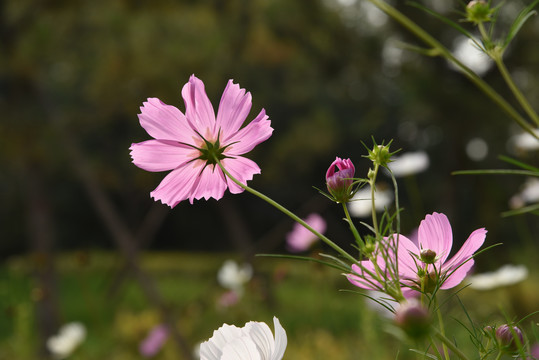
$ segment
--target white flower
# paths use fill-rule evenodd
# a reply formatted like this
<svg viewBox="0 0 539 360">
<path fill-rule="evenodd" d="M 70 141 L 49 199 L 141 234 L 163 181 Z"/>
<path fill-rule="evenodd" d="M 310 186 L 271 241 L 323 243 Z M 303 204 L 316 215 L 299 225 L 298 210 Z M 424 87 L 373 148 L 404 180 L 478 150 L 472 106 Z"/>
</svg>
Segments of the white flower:
<svg viewBox="0 0 539 360">
<path fill-rule="evenodd" d="M 468 279 L 471 288 L 478 290 L 490 290 L 499 287 L 512 285 L 522 281 L 528 276 L 528 269 L 523 265 L 504 265 L 496 271 L 470 276 Z"/>
<path fill-rule="evenodd" d="M 357 191 L 352 199 L 348 204 L 350 214 L 355 217 L 370 217 L 372 210 L 371 191 L 370 187 L 367 186 Z M 390 205 L 393 199 L 393 192 L 388 189 L 384 189 L 380 186 L 376 186 L 375 197 L 375 207 L 377 211 L 383 211 L 386 207 Z"/>
<path fill-rule="evenodd" d="M 511 208 L 516 209 L 526 206 L 528 204 L 539 202 L 539 179 L 533 178 L 529 178 L 524 184 L 521 191 L 517 194 L 511 197 L 509 202 Z"/>
<path fill-rule="evenodd" d="M 210 339 L 200 345 L 200 360 L 282 360 L 287 344 L 287 338 L 285 330 L 281 325 L 278 319 L 274 317 L 275 338 L 266 323 L 253 321 L 246 323 L 242 329 L 232 325 L 225 324 L 215 331 Z"/>
<path fill-rule="evenodd" d="M 426 152 L 422 151 L 416 152 L 410 152 L 394 158 L 392 160 L 388 165 L 395 177 L 403 177 L 411 175 L 425 171 L 429 166 L 429 158 Z"/>
<path fill-rule="evenodd" d="M 472 40 L 465 36 L 458 36 L 454 42 L 454 56 L 462 63 L 480 76 L 484 75 L 493 65 L 493 62 L 488 55 L 483 52 Z M 451 68 L 456 70 L 458 68 L 453 63 L 449 63 Z M 475 40 L 479 43 L 481 41 Z"/>
<path fill-rule="evenodd" d="M 63 359 L 71 355 L 74 351 L 84 340 L 86 336 L 86 330 L 83 324 L 78 322 L 72 322 L 61 327 L 57 335 L 50 337 L 47 341 L 46 346 L 55 359 Z"/>
<path fill-rule="evenodd" d="M 539 140 L 528 132 L 524 132 L 513 136 L 509 139 L 509 145 L 516 150 L 525 151 L 530 151 L 539 150 Z M 532 131 L 539 137 L 539 128 Z"/>
<path fill-rule="evenodd" d="M 218 272 L 217 278 L 220 285 L 227 289 L 233 290 L 237 292 L 241 292 L 245 283 L 246 283 L 251 279 L 252 275 L 252 267 L 248 264 L 244 264 L 241 268 L 234 260 L 226 260 Z"/>
</svg>

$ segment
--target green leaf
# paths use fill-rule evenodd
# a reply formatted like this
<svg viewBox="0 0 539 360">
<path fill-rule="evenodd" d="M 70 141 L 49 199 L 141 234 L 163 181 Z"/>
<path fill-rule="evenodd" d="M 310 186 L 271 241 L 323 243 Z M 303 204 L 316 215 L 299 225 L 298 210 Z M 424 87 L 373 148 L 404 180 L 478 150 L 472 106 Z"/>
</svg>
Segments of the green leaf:
<svg viewBox="0 0 539 360">
<path fill-rule="evenodd" d="M 501 160 L 511 164 L 522 168 L 526 170 L 537 172 L 539 173 L 539 168 L 533 166 L 522 162 L 515 159 L 511 158 L 507 156 L 502 155 L 498 157 Z"/>
<path fill-rule="evenodd" d="M 492 169 L 490 170 L 467 170 L 455 171 L 450 174 L 455 175 L 487 175 L 491 174 L 512 175 L 523 175 L 530 176 L 539 177 L 539 172 L 535 171 L 520 170 L 500 169 Z"/>
<path fill-rule="evenodd" d="M 506 211 L 501 214 L 502 217 L 506 217 L 524 214 L 527 213 L 532 213 L 539 216 L 539 212 L 536 213 L 536 211 L 539 211 L 539 204 L 534 204 L 532 205 L 513 210 Z"/>
<path fill-rule="evenodd" d="M 532 10 L 539 2 L 539 0 L 535 0 L 527 7 L 522 10 L 517 17 L 511 26 L 508 33 L 504 43 L 504 48 L 507 47 L 512 40 L 520 30 L 524 24 L 529 18 L 538 12 Z"/>
<path fill-rule="evenodd" d="M 409 5 L 417 8 L 424 11 L 429 14 L 435 17 L 445 23 L 449 25 L 467 37 L 471 39 L 473 39 L 474 38 L 470 32 L 469 32 L 461 26 L 448 18 L 424 6 L 423 5 L 413 1 L 411 1 L 407 3 Z"/>
</svg>

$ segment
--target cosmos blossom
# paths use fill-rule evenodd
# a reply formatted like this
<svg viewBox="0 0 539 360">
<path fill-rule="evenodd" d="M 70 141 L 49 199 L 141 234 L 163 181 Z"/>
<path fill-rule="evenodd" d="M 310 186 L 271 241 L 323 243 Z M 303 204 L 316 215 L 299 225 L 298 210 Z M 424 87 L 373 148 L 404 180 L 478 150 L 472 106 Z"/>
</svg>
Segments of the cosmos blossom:
<svg viewBox="0 0 539 360">
<path fill-rule="evenodd" d="M 460 284 L 474 264 L 473 255 L 484 242 L 487 232 L 483 227 L 474 231 L 455 255 L 448 261 L 448 256 L 453 245 L 452 230 L 448 219 L 444 214 L 435 213 L 426 216 L 419 226 L 418 233 L 417 245 L 409 239 L 403 235 L 394 235 L 390 238 L 386 238 L 385 251 L 378 251 L 376 263 L 382 274 L 388 274 L 389 281 L 394 281 L 397 274 L 404 297 L 411 297 L 416 295 L 422 283 L 424 292 L 431 292 L 438 288 L 443 289 L 452 288 Z M 383 289 L 383 285 L 370 274 L 376 273 L 374 264 L 369 260 L 363 260 L 360 267 L 356 264 L 352 265 L 353 273 L 348 275 L 348 280 L 353 284 L 359 287 L 371 290 L 378 290 Z M 398 268 L 398 274 L 395 273 Z"/>
<path fill-rule="evenodd" d="M 200 346 L 200 360 L 282 360 L 287 344 L 287 336 L 285 331 L 276 317 L 273 317 L 275 334 L 274 337 L 267 323 L 251 321 L 247 323 L 241 328 L 231 325 L 225 324 L 218 329 L 214 331 L 213 336 L 207 341 L 203 342 Z"/>
<path fill-rule="evenodd" d="M 299 223 L 295 223 L 292 231 L 289 232 L 286 237 L 287 243 L 287 249 L 292 252 L 302 252 L 308 250 L 319 238 L 309 230 L 300 224 Z M 322 234 L 326 231 L 326 222 L 318 213 L 313 213 L 308 215 L 304 220 L 307 224 L 317 231 Z"/>
<path fill-rule="evenodd" d="M 202 81 L 193 75 L 181 91 L 185 104 L 185 114 L 175 107 L 166 104 L 156 98 L 150 98 L 144 103 L 138 116 L 141 125 L 153 139 L 131 145 L 130 154 L 135 165 L 145 170 L 153 172 L 171 171 L 151 193 L 151 197 L 173 207 L 183 200 L 189 200 L 192 204 L 194 199 L 222 198 L 227 187 L 233 194 L 240 193 L 244 190 L 226 176 L 217 164 L 217 159 L 231 175 L 243 184 L 252 179 L 254 174 L 260 174 L 260 169 L 256 163 L 242 155 L 250 151 L 257 145 L 270 137 L 273 130 L 264 109 L 249 123 L 241 128 L 250 111 L 252 103 L 250 94 L 230 79 L 221 97 L 217 116 L 207 95 Z"/>
</svg>

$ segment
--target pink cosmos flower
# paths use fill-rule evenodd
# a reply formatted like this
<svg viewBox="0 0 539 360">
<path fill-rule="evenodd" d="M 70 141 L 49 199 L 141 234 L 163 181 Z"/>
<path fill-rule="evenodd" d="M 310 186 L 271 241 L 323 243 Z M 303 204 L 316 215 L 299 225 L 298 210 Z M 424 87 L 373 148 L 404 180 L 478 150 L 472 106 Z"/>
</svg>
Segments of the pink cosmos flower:
<svg viewBox="0 0 539 360">
<path fill-rule="evenodd" d="M 244 127 L 240 129 L 251 109 L 251 95 L 230 79 L 223 93 L 216 116 L 205 91 L 203 82 L 193 75 L 181 91 L 185 104 L 185 114 L 173 106 L 165 104 L 156 98 L 150 98 L 144 103 L 139 116 L 140 124 L 154 139 L 134 144 L 130 147 L 133 164 L 145 170 L 155 172 L 172 170 L 151 194 L 153 198 L 173 207 L 187 198 L 192 204 L 194 199 L 222 198 L 227 187 L 232 193 L 240 193 L 244 190 L 224 175 L 215 160 L 217 158 L 228 172 L 243 184 L 252 179 L 254 174 L 260 174 L 260 169 L 255 162 L 242 156 L 270 137 L 273 130 L 263 108 L 256 118 Z"/>
<path fill-rule="evenodd" d="M 168 338 L 169 334 L 168 328 L 164 325 L 158 325 L 153 328 L 145 339 L 141 343 L 139 347 L 140 354 L 146 357 L 152 357 L 156 355 L 163 346 Z"/>
<path fill-rule="evenodd" d="M 448 219 L 444 214 L 435 213 L 426 216 L 419 226 L 417 245 L 409 239 L 403 235 L 394 235 L 390 238 L 385 239 L 386 249 L 378 252 L 376 262 L 382 273 L 385 273 L 390 282 L 397 275 L 405 298 L 417 295 L 422 279 L 425 292 L 431 292 L 438 286 L 442 289 L 447 289 L 457 286 L 465 277 L 474 264 L 472 256 L 484 242 L 487 231 L 483 228 L 475 230 L 460 249 L 451 259 L 447 260 L 453 244 L 451 227 Z M 362 267 L 368 271 L 363 270 L 356 264 L 352 265 L 353 274 L 348 275 L 348 280 L 353 284 L 361 288 L 372 290 L 378 290 L 383 289 L 382 284 L 372 276 L 376 272 L 373 263 L 369 260 L 361 261 Z M 398 266 L 398 275 L 394 272 Z"/>
<path fill-rule="evenodd" d="M 310 248 L 314 242 L 315 242 L 319 239 L 314 234 L 299 223 L 295 223 L 292 231 L 287 234 L 287 247 L 289 251 L 294 252 L 301 252 L 306 250 Z M 307 224 L 320 233 L 324 233 L 326 229 L 326 222 L 319 214 L 313 213 L 308 216 L 304 220 Z"/>
<path fill-rule="evenodd" d="M 336 156 L 336 160 L 331 164 L 326 173 L 326 184 L 329 192 L 337 202 L 344 203 L 349 201 L 352 195 L 352 191 L 351 187 L 355 170 L 354 166 L 350 159 L 342 159 Z M 334 171 L 336 166 L 339 171 Z"/>
</svg>

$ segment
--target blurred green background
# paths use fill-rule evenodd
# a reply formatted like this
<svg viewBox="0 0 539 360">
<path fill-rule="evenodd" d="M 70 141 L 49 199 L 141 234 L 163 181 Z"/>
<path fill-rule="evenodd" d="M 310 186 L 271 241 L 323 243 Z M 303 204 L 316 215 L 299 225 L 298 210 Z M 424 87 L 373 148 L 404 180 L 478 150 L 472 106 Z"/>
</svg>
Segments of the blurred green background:
<svg viewBox="0 0 539 360">
<path fill-rule="evenodd" d="M 431 160 L 428 171 L 400 181 L 404 233 L 414 229 L 427 212 L 444 212 L 450 217 L 457 245 L 463 242 L 471 231 L 482 226 L 488 229 L 487 244 L 505 243 L 477 259 L 477 270 L 489 270 L 507 262 L 537 263 L 537 218 L 529 215 L 501 219 L 500 213 L 509 208 L 508 201 L 526 180 L 515 176 L 450 176 L 454 170 L 510 167 L 497 158 L 506 154 L 537 166 L 538 152 L 516 153 L 507 145 L 510 137 L 520 131 L 496 106 L 442 59 L 425 57 L 396 47 L 397 40 L 418 44 L 407 32 L 362 1 L 312 0 L 154 0 L 60 1 L 0 0 L 0 159 L 3 167 L 0 173 L 0 253 L 6 286 L 2 296 L 21 284 L 10 276 L 11 262 L 25 259 L 28 281 L 23 287 L 30 305 L 48 298 L 48 292 L 32 301 L 32 290 L 53 281 L 57 266 L 56 254 L 72 250 L 84 257 L 103 250 L 116 254 L 113 273 L 124 256 L 137 251 L 133 244 L 152 251 L 212 253 L 222 261 L 222 252 L 234 253 L 249 261 L 254 253 L 284 252 L 284 236 L 293 222 L 250 194 L 226 195 L 223 200 L 180 204 L 172 210 L 150 199 L 149 194 L 165 175 L 145 172 L 131 163 L 128 149 L 131 143 L 150 139 L 138 122 L 139 107 L 150 96 L 185 110 L 179 91 L 192 73 L 204 81 L 209 98 L 216 107 L 228 79 L 233 79 L 253 94 L 253 117 L 264 107 L 275 129 L 272 137 L 248 154 L 263 170 L 250 184 L 302 216 L 316 210 L 328 220 L 328 236 L 346 248 L 351 241 L 338 207 L 326 201 L 313 187 L 324 188 L 325 171 L 336 156 L 353 159 L 358 176 L 366 176 L 369 164 L 363 157 L 373 135 L 377 142 L 393 140 L 392 149 L 427 152 Z M 531 102 L 539 97 L 539 22 L 535 17 L 526 24 L 504 59 Z M 451 48 L 459 33 L 430 16 L 398 0 L 395 5 Z M 13 334 L 21 298 L 5 300 L 6 325 L 0 334 L 5 341 Z M 53 308 L 43 334 L 66 318 L 72 302 L 49 301 Z M 421 2 L 458 21 L 462 6 L 457 2 L 426 0 Z M 469 158 L 465 146 L 474 138 L 484 139 L 489 152 L 480 162 Z M 512 0 L 499 20 L 502 30 L 528 2 Z M 513 102 L 494 68 L 483 74 L 486 80 Z M 221 324 L 216 320 L 195 335 L 205 337 Z M 183 286 L 181 277 L 171 288 Z M 70 300 L 86 295 L 66 295 Z M 85 309 L 92 314 L 102 311 Z"/>
</svg>

